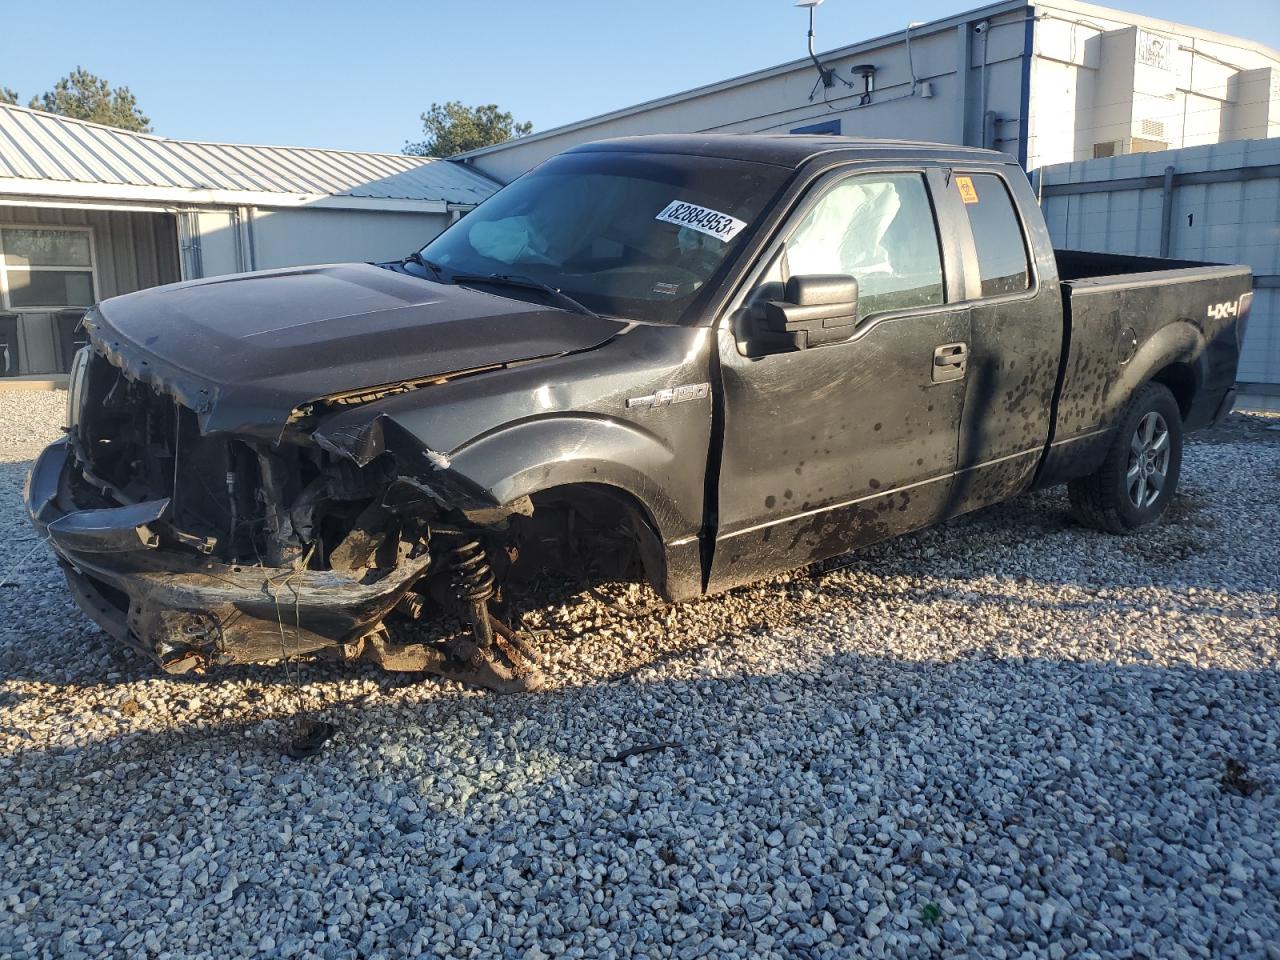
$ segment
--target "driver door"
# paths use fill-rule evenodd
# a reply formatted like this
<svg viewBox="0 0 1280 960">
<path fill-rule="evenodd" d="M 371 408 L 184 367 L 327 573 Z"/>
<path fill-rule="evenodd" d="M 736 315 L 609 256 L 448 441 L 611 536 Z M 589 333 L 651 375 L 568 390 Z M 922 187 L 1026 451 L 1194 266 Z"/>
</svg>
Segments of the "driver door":
<svg viewBox="0 0 1280 960">
<path fill-rule="evenodd" d="M 957 442 L 965 391 L 964 358 L 970 334 L 959 257 L 946 257 L 934 207 L 947 201 L 941 173 L 925 168 L 866 170 L 836 173 L 818 182 L 781 230 L 736 311 L 717 332 L 724 401 L 723 447 L 718 482 L 718 528 L 708 589 L 719 590 L 843 552 L 933 522 L 946 514 L 956 463 Z M 789 277 L 850 274 L 858 283 L 857 306 L 847 337 L 798 349 L 752 343 L 762 302 L 781 299 Z"/>
</svg>

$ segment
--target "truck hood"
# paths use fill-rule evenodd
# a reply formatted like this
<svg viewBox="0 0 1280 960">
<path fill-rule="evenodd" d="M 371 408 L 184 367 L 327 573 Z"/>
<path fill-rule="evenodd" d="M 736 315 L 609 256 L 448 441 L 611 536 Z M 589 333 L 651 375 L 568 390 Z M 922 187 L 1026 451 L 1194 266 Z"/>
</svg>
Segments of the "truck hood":
<svg viewBox="0 0 1280 960">
<path fill-rule="evenodd" d="M 368 264 L 339 264 L 257 272 L 157 287 L 104 301 L 84 318 L 95 344 L 118 366 L 197 411 L 203 432 L 222 430 L 277 436 L 296 409 L 325 396 L 588 350 L 624 330 L 626 324 L 417 278 Z"/>
</svg>

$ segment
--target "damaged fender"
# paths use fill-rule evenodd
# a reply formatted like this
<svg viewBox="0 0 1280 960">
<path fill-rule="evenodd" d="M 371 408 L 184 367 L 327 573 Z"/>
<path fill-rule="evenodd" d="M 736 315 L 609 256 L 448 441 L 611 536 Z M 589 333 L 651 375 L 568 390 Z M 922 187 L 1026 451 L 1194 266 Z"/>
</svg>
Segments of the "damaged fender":
<svg viewBox="0 0 1280 960">
<path fill-rule="evenodd" d="M 529 497 L 556 488 L 587 484 L 609 487 L 625 495 L 653 540 L 645 568 L 651 582 L 660 593 L 671 598 L 697 595 L 701 587 L 696 538 L 680 535 L 700 526 L 701 492 L 692 489 L 681 499 L 682 488 L 668 479 L 679 473 L 676 453 L 662 438 L 634 423 L 592 416 L 556 415 L 501 426 L 449 452 L 436 451 L 386 413 L 359 425 L 347 418 L 318 430 L 312 436 L 324 448 L 365 464 L 385 451 L 393 454 L 401 470 L 446 507 L 460 510 L 473 522 L 483 524 L 530 512 Z"/>
</svg>

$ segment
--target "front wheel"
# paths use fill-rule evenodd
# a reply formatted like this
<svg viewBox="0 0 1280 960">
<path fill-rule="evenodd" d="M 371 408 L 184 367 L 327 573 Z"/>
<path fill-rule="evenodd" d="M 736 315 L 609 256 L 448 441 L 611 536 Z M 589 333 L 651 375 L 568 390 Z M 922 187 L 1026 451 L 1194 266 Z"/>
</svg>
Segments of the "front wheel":
<svg viewBox="0 0 1280 960">
<path fill-rule="evenodd" d="M 1165 512 L 1176 490 L 1182 461 L 1182 425 L 1180 409 L 1170 390 L 1162 384 L 1150 382 L 1136 391 L 1120 418 L 1110 447 L 1101 467 L 1094 474 L 1072 481 L 1068 488 L 1073 515 L 1085 525 L 1117 534 L 1128 533 L 1154 522 Z"/>
</svg>

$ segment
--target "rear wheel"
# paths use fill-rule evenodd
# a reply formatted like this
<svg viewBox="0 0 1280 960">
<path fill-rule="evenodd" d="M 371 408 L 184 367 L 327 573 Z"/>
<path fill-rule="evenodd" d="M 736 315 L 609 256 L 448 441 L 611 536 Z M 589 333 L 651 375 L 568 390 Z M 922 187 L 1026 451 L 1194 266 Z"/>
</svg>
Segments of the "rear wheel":
<svg viewBox="0 0 1280 960">
<path fill-rule="evenodd" d="M 1120 419 L 1110 447 L 1101 467 L 1092 475 L 1072 481 L 1068 487 L 1073 514 L 1082 524 L 1117 534 L 1127 533 L 1152 523 L 1164 513 L 1176 490 L 1182 461 L 1182 422 L 1178 404 L 1169 389 L 1161 383 L 1146 383 L 1135 392 Z"/>
</svg>

